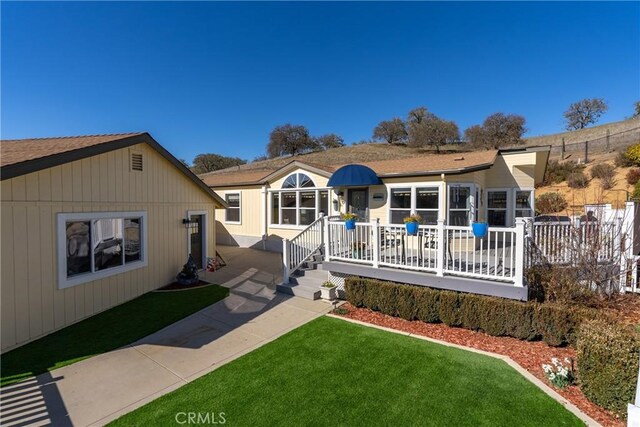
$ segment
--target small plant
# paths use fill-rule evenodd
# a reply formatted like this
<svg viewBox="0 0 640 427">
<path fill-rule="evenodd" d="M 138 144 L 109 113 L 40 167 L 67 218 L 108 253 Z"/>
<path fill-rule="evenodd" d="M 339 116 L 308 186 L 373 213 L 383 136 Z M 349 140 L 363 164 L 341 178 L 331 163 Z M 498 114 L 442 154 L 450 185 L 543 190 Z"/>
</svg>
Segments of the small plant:
<svg viewBox="0 0 640 427">
<path fill-rule="evenodd" d="M 335 314 L 340 315 L 345 315 L 349 314 L 349 310 L 345 308 L 341 307 L 339 307 L 333 310 L 334 315 Z"/>
<path fill-rule="evenodd" d="M 348 212 L 341 214 L 341 219 L 345 221 L 357 220 L 358 218 L 358 216 L 356 214 Z"/>
<path fill-rule="evenodd" d="M 615 175 L 615 167 L 606 163 L 602 163 L 596 165 L 592 167 L 591 172 L 591 177 L 594 179 L 598 178 L 601 179 L 613 178 Z"/>
<path fill-rule="evenodd" d="M 416 214 L 411 214 L 403 219 L 403 220 L 405 224 L 410 223 L 419 223 L 422 221 L 422 217 L 420 215 Z"/>
<path fill-rule="evenodd" d="M 567 182 L 568 186 L 575 189 L 584 188 L 588 186 L 589 180 L 587 176 L 582 172 L 574 172 L 567 178 Z"/>
<path fill-rule="evenodd" d="M 640 200 L 640 181 L 635 184 L 634 190 L 631 197 L 634 199 L 639 200 Z"/>
<path fill-rule="evenodd" d="M 536 198 L 535 206 L 538 214 L 543 214 L 557 213 L 567 209 L 568 204 L 564 196 L 560 193 L 546 193 L 541 195 Z"/>
<path fill-rule="evenodd" d="M 322 287 L 327 288 L 333 288 L 337 286 L 333 283 L 329 281 L 325 281 L 324 283 L 323 281 Z"/>
<path fill-rule="evenodd" d="M 626 176 L 626 179 L 629 185 L 634 185 L 640 181 L 640 168 L 636 168 L 629 170 L 629 171 Z"/>
<path fill-rule="evenodd" d="M 604 190 L 609 190 L 613 188 L 616 184 L 617 182 L 614 178 L 613 176 L 606 176 L 602 178 L 601 177 L 600 182 L 601 188 Z"/>
<path fill-rule="evenodd" d="M 633 161 L 627 157 L 625 152 L 619 152 L 616 157 L 614 161 L 614 162 L 617 167 L 629 167 L 634 166 Z"/>
<path fill-rule="evenodd" d="M 575 379 L 572 360 L 568 358 L 563 359 L 567 366 L 566 366 L 556 358 L 551 359 L 552 364 L 543 364 L 542 368 L 549 381 L 556 387 L 562 389 L 573 384 Z"/>
</svg>

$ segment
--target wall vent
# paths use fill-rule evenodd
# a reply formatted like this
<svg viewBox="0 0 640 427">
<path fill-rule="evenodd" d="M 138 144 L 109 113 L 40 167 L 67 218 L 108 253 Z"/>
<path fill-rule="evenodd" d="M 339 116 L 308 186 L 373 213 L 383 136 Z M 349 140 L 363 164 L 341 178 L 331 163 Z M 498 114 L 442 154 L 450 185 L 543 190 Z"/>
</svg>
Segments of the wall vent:
<svg viewBox="0 0 640 427">
<path fill-rule="evenodd" d="M 143 171 L 143 155 L 139 153 L 131 153 L 131 170 L 134 171 Z"/>
</svg>

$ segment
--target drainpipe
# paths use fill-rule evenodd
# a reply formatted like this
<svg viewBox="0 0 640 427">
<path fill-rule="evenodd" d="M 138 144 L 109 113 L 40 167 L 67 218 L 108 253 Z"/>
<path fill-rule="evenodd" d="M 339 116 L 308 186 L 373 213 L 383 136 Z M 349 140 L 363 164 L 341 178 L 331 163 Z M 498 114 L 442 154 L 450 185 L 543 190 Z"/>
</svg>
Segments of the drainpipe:
<svg viewBox="0 0 640 427">
<path fill-rule="evenodd" d="M 261 193 L 262 197 L 261 198 L 262 201 L 261 206 L 261 230 L 262 242 L 263 250 L 266 250 L 267 230 L 268 215 L 267 214 L 267 205 L 268 201 L 267 197 L 268 193 L 266 184 L 261 189 Z"/>
</svg>

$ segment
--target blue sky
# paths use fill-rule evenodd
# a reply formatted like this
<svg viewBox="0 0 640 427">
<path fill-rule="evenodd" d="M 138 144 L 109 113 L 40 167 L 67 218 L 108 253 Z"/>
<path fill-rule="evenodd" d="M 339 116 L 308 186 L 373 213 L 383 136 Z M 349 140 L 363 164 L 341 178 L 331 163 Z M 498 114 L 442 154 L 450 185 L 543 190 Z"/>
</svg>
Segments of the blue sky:
<svg viewBox="0 0 640 427">
<path fill-rule="evenodd" d="M 214 3 L 125 2 L 13 3 L 1 2 L 1 137 L 12 138 L 147 131 L 178 157 L 190 160 L 198 153 L 211 152 L 251 159 L 263 153 L 271 129 L 282 123 L 304 124 L 314 135 L 336 132 L 348 143 L 371 137 L 372 129 L 379 121 L 405 115 L 412 107 L 425 106 L 438 115 L 457 122 L 461 130 L 498 111 L 525 115 L 530 136 L 562 131 L 562 113 L 571 102 L 587 97 L 604 97 L 611 107 L 602 122 L 620 120 L 631 115 L 633 102 L 640 100 L 640 3 L 505 3 Z"/>
</svg>

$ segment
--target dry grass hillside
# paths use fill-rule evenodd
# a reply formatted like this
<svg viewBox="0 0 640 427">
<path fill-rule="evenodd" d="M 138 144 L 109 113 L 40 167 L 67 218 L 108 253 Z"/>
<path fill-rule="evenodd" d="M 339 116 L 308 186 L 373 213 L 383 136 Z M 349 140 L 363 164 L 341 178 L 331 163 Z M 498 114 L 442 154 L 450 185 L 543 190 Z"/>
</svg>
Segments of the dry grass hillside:
<svg viewBox="0 0 640 427">
<path fill-rule="evenodd" d="M 633 187 L 627 183 L 626 176 L 631 167 L 618 167 L 615 171 L 615 184 L 613 188 L 609 190 L 603 190 L 601 187 L 600 179 L 591 179 L 588 186 L 582 189 L 574 189 L 569 187 L 566 181 L 559 184 L 555 184 L 547 186 L 542 186 L 536 189 L 536 197 L 549 192 L 558 192 L 565 196 L 568 203 L 568 207 L 566 211 L 560 213 L 572 215 L 583 214 L 585 204 L 609 203 L 616 207 L 621 207 L 627 200 L 628 194 L 633 193 Z M 602 163 L 607 163 L 615 166 L 613 161 L 610 155 L 601 155 L 587 166 L 584 171 L 586 176 L 591 177 L 591 169 L 596 165 Z"/>
<path fill-rule="evenodd" d="M 583 142 L 587 140 L 592 141 L 606 137 L 608 130 L 610 135 L 615 135 L 627 133 L 640 129 L 640 117 L 604 124 L 574 131 L 525 138 L 525 144 L 530 146 L 545 145 L 561 145 L 563 137 L 565 140 L 565 144 L 570 144 Z"/>
</svg>

